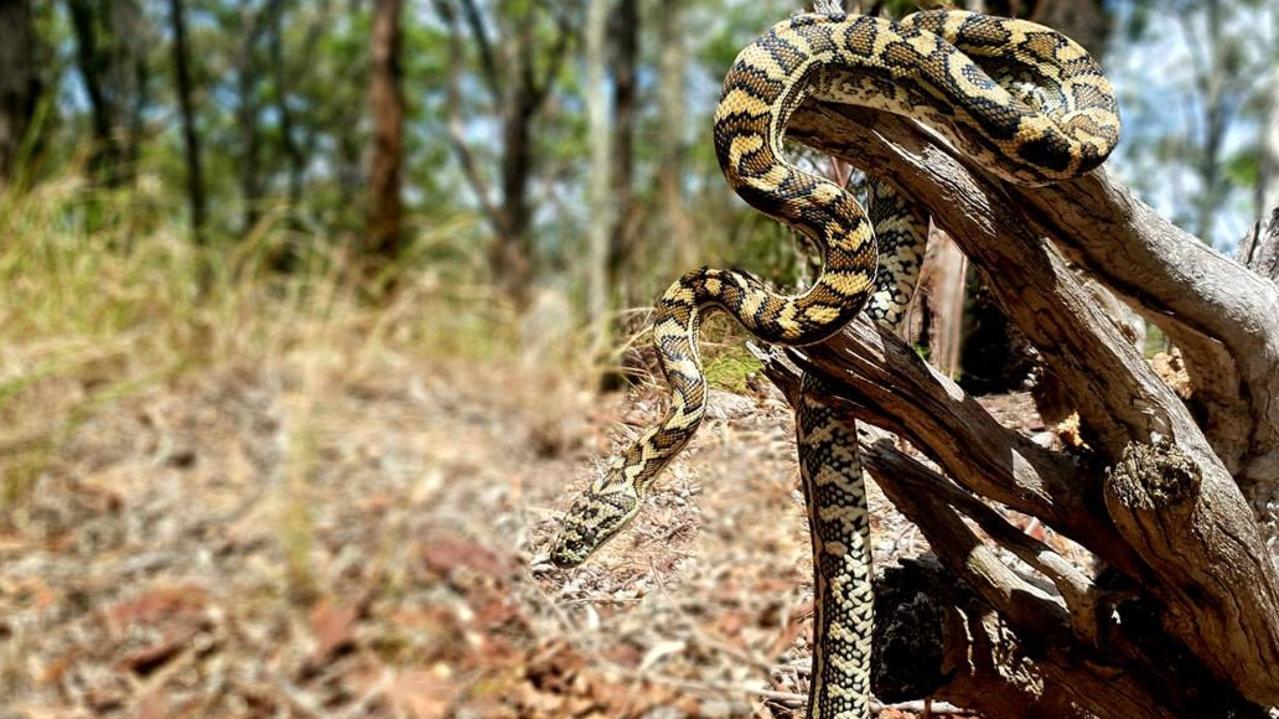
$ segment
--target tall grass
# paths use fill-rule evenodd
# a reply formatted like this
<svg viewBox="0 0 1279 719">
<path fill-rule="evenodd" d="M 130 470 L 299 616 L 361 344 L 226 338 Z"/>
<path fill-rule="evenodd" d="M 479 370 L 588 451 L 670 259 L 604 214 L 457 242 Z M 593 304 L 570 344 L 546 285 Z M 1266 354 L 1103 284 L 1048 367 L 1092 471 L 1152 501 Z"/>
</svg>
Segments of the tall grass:
<svg viewBox="0 0 1279 719">
<path fill-rule="evenodd" d="M 536 290 L 531 306 L 521 317 L 492 290 L 483 270 L 485 241 L 481 224 L 466 215 L 446 220 L 412 219 L 409 247 L 394 264 L 368 265 L 353 252 L 355 238 L 325 236 L 309 231 L 283 207 L 262 206 L 262 220 L 245 237 L 225 237 L 201 248 L 191 242 L 178 195 L 144 173 L 130 190 L 105 190 L 73 175 L 43 182 L 25 194 L 0 194 L 0 508 L 0 525 L 20 523 L 26 497 L 82 423 L 128 399 L 196 374 L 241 368 L 284 372 L 303 395 L 345 385 L 390 366 L 488 363 L 502 366 L 514 397 L 521 387 L 529 397 L 527 411 L 549 418 L 582 411 L 583 394 L 599 386 L 599 378 L 621 363 L 622 352 L 594 352 L 571 290 Z M 705 357 L 712 384 L 740 391 L 757 364 L 740 350 L 742 334 L 728 322 L 711 323 L 705 335 Z M 609 348 L 648 344 L 649 336 L 636 321 L 635 332 L 614 336 Z M 298 404 L 298 430 L 305 429 L 308 403 Z"/>
<path fill-rule="evenodd" d="M 130 191 L 97 190 L 74 176 L 42 184 L 24 196 L 0 196 L 0 497 L 4 517 L 10 525 L 33 484 L 81 423 L 120 400 L 197 372 L 239 367 L 286 367 L 313 382 L 360 375 L 390 355 L 424 361 L 482 361 L 511 354 L 521 339 L 510 309 L 484 289 L 478 259 L 461 240 L 473 232 L 466 218 L 414 229 L 411 247 L 398 262 L 373 269 L 360 264 L 349 250 L 353 242 L 300 232 L 281 208 L 270 212 L 247 237 L 198 249 L 189 241 L 178 201 L 144 181 Z M 282 256 L 293 257 L 289 273 L 276 269 Z"/>
</svg>

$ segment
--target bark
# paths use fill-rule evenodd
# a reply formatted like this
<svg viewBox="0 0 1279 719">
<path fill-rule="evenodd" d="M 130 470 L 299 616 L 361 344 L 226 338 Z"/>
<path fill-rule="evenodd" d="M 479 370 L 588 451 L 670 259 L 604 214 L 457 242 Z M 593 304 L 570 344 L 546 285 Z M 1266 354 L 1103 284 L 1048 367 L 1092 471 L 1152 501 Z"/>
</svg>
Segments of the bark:
<svg viewBox="0 0 1279 719">
<path fill-rule="evenodd" d="M 945 571 L 929 561 L 884 569 L 876 583 L 875 692 L 881 700 L 896 701 L 923 696 L 938 697 L 997 717 L 1133 717 L 1267 716 L 1229 684 L 1209 678 L 1203 664 L 1161 632 L 1153 605 L 1129 580 L 1094 581 L 1044 543 L 1029 536 L 967 490 L 974 474 L 956 473 L 963 488 L 898 448 L 898 441 L 881 430 L 862 425 L 859 443 L 865 466 L 899 510 L 920 527 Z M 893 393 L 860 394 L 871 383 L 843 384 L 848 415 L 878 426 L 898 425 L 897 418 L 952 405 L 947 411 L 971 419 L 970 401 L 956 388 L 912 356 L 895 338 L 880 335 L 866 323 L 859 323 L 838 340 L 848 357 L 865 352 L 872 354 L 851 373 L 869 372 L 877 361 L 903 361 L 902 376 L 915 376 L 899 405 L 882 403 Z M 761 353 L 766 373 L 794 402 L 801 370 L 784 356 Z M 1029 470 L 992 472 L 996 480 L 1034 493 L 1052 478 L 1051 464 Z M 1004 430 L 988 419 L 975 425 L 971 436 L 987 447 L 1007 441 Z M 923 437 L 903 426 L 896 427 L 917 446 L 945 446 L 951 438 Z M 1052 501 L 1070 502 L 1071 488 L 1059 487 Z M 959 519 L 970 519 L 991 542 L 984 541 Z M 1112 548 L 1116 537 L 1096 536 L 1096 543 Z M 793 352 L 791 358 L 807 365 L 810 359 Z M 896 373 L 884 373 L 869 381 L 879 383 Z M 1085 536 L 1089 530 L 1078 526 L 1075 536 Z M 1113 531 L 1099 523 L 1103 535 Z"/>
<path fill-rule="evenodd" d="M 403 8 L 403 0 L 377 0 L 374 7 L 371 43 L 370 108 L 373 121 L 373 131 L 369 171 L 370 205 L 366 235 L 366 252 L 391 260 L 400 254 L 403 242 L 401 184 L 404 147 L 403 131 L 404 103 L 401 85 L 402 75 L 400 60 L 402 40 L 401 27 Z"/>
<path fill-rule="evenodd" d="M 33 24 L 32 8 L 29 0 L 0 0 L 0 189 L 4 189 L 17 173 L 22 150 L 34 115 L 41 88 L 36 48 L 37 39 Z"/>
<path fill-rule="evenodd" d="M 855 160 L 920 200 L 984 275 L 995 300 L 1037 350 L 1077 405 L 1086 446 L 1069 453 L 1046 449 L 1000 424 L 901 341 L 860 321 L 826 343 L 787 354 L 804 371 L 819 373 L 858 419 L 901 435 L 937 465 L 933 470 L 883 440 L 863 441 L 868 468 L 894 502 L 922 529 L 941 562 L 985 607 L 984 614 L 929 582 L 927 598 L 957 629 L 942 640 L 937 696 L 1000 716 L 1265 716 L 1259 708 L 1279 701 L 1279 579 L 1253 512 L 1240 488 L 1274 487 L 1275 384 L 1279 378 L 1279 288 L 1161 219 L 1102 173 L 1044 188 L 1011 188 L 979 172 L 906 119 L 809 103 L 792 120 L 791 137 L 838 157 Z M 1197 368 L 1194 399 L 1186 403 L 1161 381 L 1076 272 L 1071 262 L 1172 334 Z M 1036 518 L 1095 554 L 1107 568 L 1097 579 L 1074 571 L 1055 550 L 1027 537 L 977 500 L 980 496 Z M 997 557 L 1004 550 L 1030 574 L 1011 572 Z M 1237 388 L 1232 401 L 1223 401 L 1223 379 Z M 959 518 L 962 514 L 984 530 L 977 536 Z M 778 363 L 771 361 L 769 373 L 784 386 Z"/>
<path fill-rule="evenodd" d="M 1161 217 L 1101 171 L 1075 181 L 1039 188 L 1002 187 L 1007 196 L 996 198 L 1017 205 L 1039 234 L 1051 236 L 1065 255 L 1170 336 L 1185 355 L 1195 387 L 1194 406 L 1210 442 L 1225 466 L 1241 483 L 1272 487 L 1279 482 L 1279 403 L 1272 400 L 1279 395 L 1279 333 L 1272 328 L 1279 313 L 1279 287 L 1254 273 L 1240 271 L 1240 266 Z M 922 148 L 923 136 L 896 118 L 873 118 L 864 113 L 823 112 L 800 116 L 832 124 L 832 132 L 866 134 L 866 123 L 878 124 L 884 131 L 911 137 Z M 927 153 L 951 156 L 932 145 Z"/>
<path fill-rule="evenodd" d="M 187 195 L 190 209 L 193 237 L 197 244 L 202 245 L 206 242 L 205 231 L 206 201 L 199 132 L 197 127 L 193 97 L 193 83 L 190 70 L 184 0 L 169 0 L 170 22 L 173 35 L 173 55 L 176 91 L 179 103 L 186 170 Z"/>
<path fill-rule="evenodd" d="M 1241 241 L 1237 258 L 1242 263 L 1261 276 L 1279 282 L 1279 206 L 1275 206 L 1269 213 L 1267 219 L 1257 222 L 1247 236 Z"/>
</svg>

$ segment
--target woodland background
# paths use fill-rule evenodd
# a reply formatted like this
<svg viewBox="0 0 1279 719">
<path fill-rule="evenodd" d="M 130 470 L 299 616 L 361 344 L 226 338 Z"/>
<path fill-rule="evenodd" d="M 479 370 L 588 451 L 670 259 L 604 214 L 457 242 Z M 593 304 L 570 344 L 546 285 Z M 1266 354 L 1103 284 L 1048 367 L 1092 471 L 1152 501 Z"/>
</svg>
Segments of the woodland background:
<svg viewBox="0 0 1279 719">
<path fill-rule="evenodd" d="M 707 328 L 716 424 L 673 472 L 660 531 L 568 577 L 539 562 L 555 513 L 616 437 L 618 419 L 640 422 L 657 398 L 642 334 L 645 307 L 682 270 L 701 264 L 744 266 L 784 285 L 801 284 L 813 270 L 787 233 L 734 198 L 718 172 L 708 135 L 720 78 L 740 47 L 800 5 L 774 0 L 0 0 L 0 577 L 0 716 L 681 716 L 790 716 L 807 629 L 803 527 L 797 506 L 787 412 L 727 322 Z M 1039 20 L 1071 35 L 1099 56 L 1119 91 L 1126 135 L 1109 168 L 1163 215 L 1228 254 L 1279 199 L 1279 4 L 1271 0 L 990 0 L 966 6 Z M 954 247 L 932 251 L 930 276 L 908 332 L 916 348 L 1028 433 L 1047 431 L 1021 390 L 1027 370 L 1017 339 Z M 924 551 L 917 534 L 877 496 L 877 560 Z M 917 2 L 864 2 L 861 11 L 903 15 Z M 1166 348 L 1154 330 L 1147 351 Z"/>
</svg>

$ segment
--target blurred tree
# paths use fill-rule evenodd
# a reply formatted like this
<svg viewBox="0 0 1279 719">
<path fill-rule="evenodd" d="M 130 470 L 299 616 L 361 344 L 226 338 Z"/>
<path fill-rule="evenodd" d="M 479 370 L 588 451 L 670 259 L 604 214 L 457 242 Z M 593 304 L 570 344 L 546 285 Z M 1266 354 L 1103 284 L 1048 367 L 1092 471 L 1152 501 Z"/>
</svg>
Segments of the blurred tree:
<svg viewBox="0 0 1279 719">
<path fill-rule="evenodd" d="M 37 64 L 36 45 L 38 41 L 35 32 L 30 0 L 0 0 L 0 188 L 5 187 L 16 172 L 16 163 L 35 111 L 41 87 Z"/>
<path fill-rule="evenodd" d="M 372 30 L 370 106 L 374 124 L 369 174 L 370 206 L 367 234 L 367 250 L 387 258 L 399 256 L 403 242 L 401 184 L 404 147 L 403 131 L 404 117 L 404 102 L 401 85 L 402 72 L 400 63 L 403 4 L 402 0 L 376 0 Z"/>
<path fill-rule="evenodd" d="M 684 3 L 679 0 L 660 0 L 659 19 L 660 55 L 660 152 L 658 178 L 664 221 L 664 236 L 675 246 L 676 264 L 680 267 L 692 267 L 695 253 L 692 243 L 692 227 L 683 198 L 686 148 L 685 129 L 687 121 L 685 88 L 688 58 L 685 45 L 682 7 Z"/>
<path fill-rule="evenodd" d="M 142 9 L 136 0 L 67 0 L 67 7 L 75 37 L 77 63 L 89 101 L 94 142 L 91 164 L 95 172 L 110 186 L 118 186 L 129 181 L 133 176 L 143 132 L 143 114 L 148 96 L 149 72 L 144 44 L 150 35 Z"/>
<path fill-rule="evenodd" d="M 193 236 L 197 244 L 205 244 L 206 201 L 199 132 L 196 123 L 196 113 L 193 101 L 193 85 L 190 71 L 187 44 L 187 29 L 184 0 L 169 0 L 168 4 L 173 38 L 172 47 L 176 91 L 181 118 L 184 152 L 187 168 L 187 189 Z"/>
<path fill-rule="evenodd" d="M 261 166 L 262 157 L 260 123 L 261 109 L 259 100 L 262 69 L 260 45 L 268 27 L 268 15 L 275 7 L 257 8 L 251 0 L 239 0 L 237 8 L 242 41 L 236 68 L 237 86 L 237 122 L 241 136 L 240 185 L 242 200 L 242 233 L 247 234 L 257 222 L 259 215 L 259 204 L 264 190 Z"/>
<path fill-rule="evenodd" d="M 289 99 L 293 89 L 289 71 L 284 54 L 284 25 L 287 7 L 285 0 L 270 0 L 268 4 L 268 26 L 269 64 L 274 85 L 273 100 L 279 123 L 279 137 L 282 151 L 288 162 L 287 196 L 290 208 L 296 208 L 301 201 L 302 187 L 306 166 L 306 160 L 296 134 L 293 111 Z M 319 35 L 320 23 L 315 23 L 307 30 L 303 48 L 302 68 L 309 66 Z M 331 4 L 326 0 L 319 4 L 322 11 L 327 11 Z"/>
<path fill-rule="evenodd" d="M 497 0 L 491 9 L 491 20 L 475 0 L 435 0 L 435 8 L 448 29 L 453 67 L 450 74 L 449 103 L 451 138 L 464 173 L 496 237 L 489 253 L 489 266 L 499 288 L 519 304 L 525 303 L 533 276 L 533 252 L 530 234 L 533 211 L 528 195 L 535 163 L 535 148 L 532 132 L 534 122 L 543 108 L 564 62 L 573 34 L 571 19 L 575 3 L 550 2 L 546 0 Z M 499 120 L 499 197 L 495 199 L 468 139 L 461 111 L 465 99 L 461 84 L 466 71 L 462 29 L 457 17 L 459 9 L 479 65 L 479 80 L 491 103 L 490 114 Z M 542 31 L 542 20 L 549 18 L 555 27 L 549 34 Z M 491 27 L 498 29 L 495 40 L 491 39 Z"/>
<path fill-rule="evenodd" d="M 637 72 L 641 23 L 638 0 L 616 0 L 615 5 L 611 4 L 612 27 L 609 36 L 612 53 L 613 101 L 612 105 L 613 135 L 611 150 L 613 164 L 610 175 L 613 205 L 612 221 L 608 229 L 611 241 L 609 263 L 610 284 L 614 286 L 634 254 L 637 237 L 635 215 L 637 209 L 634 196 L 635 149 L 634 142 L 637 102 Z"/>
<path fill-rule="evenodd" d="M 1261 155 L 1253 133 L 1265 112 L 1264 92 L 1275 45 L 1266 3 L 1259 0 L 1130 0 L 1114 4 L 1123 32 L 1117 34 L 1111 67 L 1118 85 L 1125 91 L 1120 100 L 1125 114 L 1125 139 L 1117 152 L 1128 177 L 1142 192 L 1155 199 L 1176 222 L 1207 241 L 1226 245 L 1242 234 L 1242 226 L 1255 218 L 1253 207 Z"/>
<path fill-rule="evenodd" d="M 1279 66 L 1272 73 L 1269 102 L 1267 110 L 1267 118 L 1262 130 L 1261 143 L 1262 171 L 1258 186 L 1257 210 L 1259 216 L 1263 216 L 1271 210 L 1279 206 Z"/>
<path fill-rule="evenodd" d="M 1203 185 L 1198 195 L 1192 232 L 1199 237 L 1210 237 L 1214 219 L 1224 194 L 1221 154 L 1224 139 L 1233 115 L 1241 103 L 1241 83 L 1252 81 L 1238 76 L 1239 68 L 1233 67 L 1238 60 L 1238 52 L 1233 39 L 1226 35 L 1223 25 L 1223 0 L 1202 0 L 1205 32 L 1200 32 L 1190 12 L 1183 12 L 1179 17 L 1183 32 L 1188 40 L 1200 39 L 1202 50 L 1193 54 L 1195 81 L 1203 100 L 1203 119 L 1200 151 L 1197 158 L 1196 167 Z"/>
<path fill-rule="evenodd" d="M 607 316 L 610 282 L 611 248 L 610 237 L 614 237 L 619 204 L 612 176 L 614 147 L 609 114 L 607 71 L 607 43 L 609 35 L 609 17 L 613 0 L 589 0 L 585 33 L 586 80 L 585 95 L 589 127 L 591 175 L 587 190 L 590 207 L 588 226 L 587 297 L 587 316 L 594 342 L 600 347 L 607 335 Z"/>
<path fill-rule="evenodd" d="M 1267 90 L 1269 95 L 1265 103 L 1265 115 L 1260 133 L 1259 152 L 1260 165 L 1256 191 L 1255 208 L 1257 217 L 1261 220 L 1265 220 L 1275 208 L 1279 207 L 1279 61 L 1279 30 L 1279 6 L 1271 6 L 1271 22 L 1273 35 L 1276 39 L 1276 46 L 1269 55 L 1274 66 L 1270 71 Z"/>
</svg>

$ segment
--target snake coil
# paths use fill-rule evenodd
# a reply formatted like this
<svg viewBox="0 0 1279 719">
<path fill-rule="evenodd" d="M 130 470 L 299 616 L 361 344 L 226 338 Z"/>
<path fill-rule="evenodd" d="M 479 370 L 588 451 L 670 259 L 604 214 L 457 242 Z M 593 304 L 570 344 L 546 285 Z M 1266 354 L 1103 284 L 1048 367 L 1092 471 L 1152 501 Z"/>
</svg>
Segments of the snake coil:
<svg viewBox="0 0 1279 719">
<path fill-rule="evenodd" d="M 748 272 L 704 267 L 685 274 L 657 301 L 652 332 L 672 399 L 664 420 L 643 432 L 575 501 L 550 552 L 560 566 L 575 566 L 632 520 L 659 473 L 688 442 L 703 419 L 707 389 L 696 340 L 703 314 L 713 308 L 729 314 L 761 341 L 794 346 L 821 342 L 865 310 L 882 326 L 896 326 L 916 284 L 926 230 L 926 214 L 884 182 L 872 181 L 869 214 L 842 185 L 797 168 L 783 157 L 782 145 L 788 118 L 806 98 L 865 106 L 914 118 L 939 133 L 984 170 L 1015 184 L 1040 185 L 1080 176 L 1101 164 L 1118 143 L 1120 123 L 1114 92 L 1092 57 L 1078 44 L 1051 29 L 1030 22 L 957 11 L 917 12 L 898 22 L 867 16 L 807 14 L 780 23 L 742 50 L 726 77 L 714 120 L 714 143 L 724 177 L 749 205 L 810 238 L 821 253 L 823 271 L 811 287 L 796 296 L 779 295 Z M 797 417 L 798 447 L 813 545 L 816 589 L 813 668 L 807 716 L 823 719 L 861 719 L 869 715 L 869 656 L 872 616 L 868 519 L 855 428 L 828 404 L 817 381 L 806 377 Z"/>
</svg>

